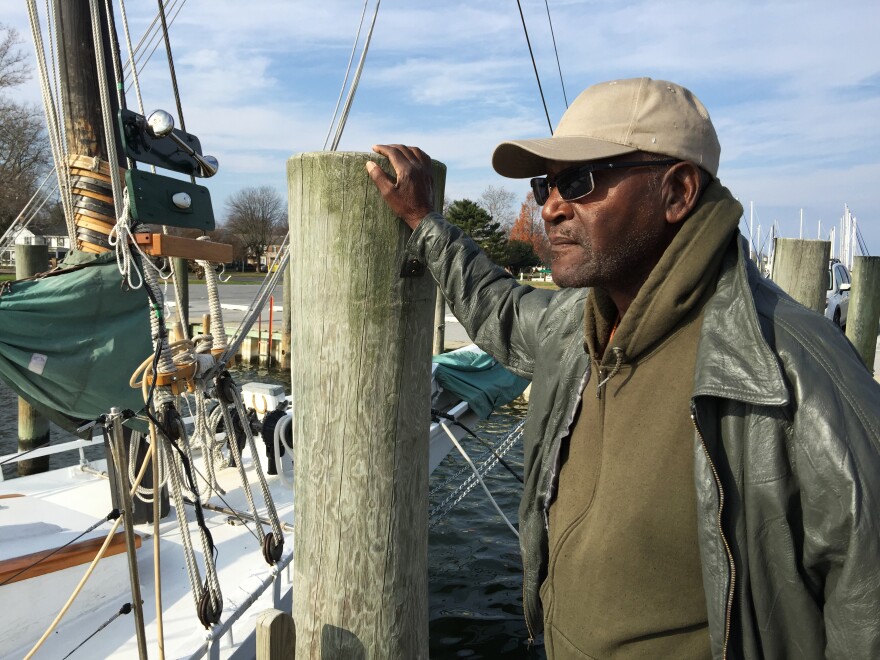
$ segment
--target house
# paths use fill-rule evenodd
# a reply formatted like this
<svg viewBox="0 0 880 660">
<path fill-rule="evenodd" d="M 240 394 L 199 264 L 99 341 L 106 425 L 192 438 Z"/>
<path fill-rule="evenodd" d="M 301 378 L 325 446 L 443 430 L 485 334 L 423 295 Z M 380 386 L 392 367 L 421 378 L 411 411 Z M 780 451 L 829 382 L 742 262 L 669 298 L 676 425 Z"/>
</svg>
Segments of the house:
<svg viewBox="0 0 880 660">
<path fill-rule="evenodd" d="M 42 231 L 35 228 L 21 227 L 14 230 L 8 243 L 0 249 L 0 265 L 13 266 L 15 262 L 15 245 L 47 245 L 48 249 L 50 264 L 54 266 L 65 257 L 70 248 L 70 242 L 65 230 L 62 234 L 58 228 Z"/>
</svg>

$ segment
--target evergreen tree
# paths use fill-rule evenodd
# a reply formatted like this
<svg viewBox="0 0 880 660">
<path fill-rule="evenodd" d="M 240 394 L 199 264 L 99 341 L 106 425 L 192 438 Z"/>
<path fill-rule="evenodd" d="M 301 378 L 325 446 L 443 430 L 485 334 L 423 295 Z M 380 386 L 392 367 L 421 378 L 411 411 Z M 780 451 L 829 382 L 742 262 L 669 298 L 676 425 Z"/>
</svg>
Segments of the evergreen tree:
<svg viewBox="0 0 880 660">
<path fill-rule="evenodd" d="M 503 265 L 506 259 L 506 246 L 507 240 L 500 223 L 494 220 L 488 212 L 470 199 L 455 200 L 449 205 L 446 215 L 447 220 L 459 227 L 473 239 L 496 264 Z"/>
<path fill-rule="evenodd" d="M 525 270 L 541 264 L 541 260 L 535 252 L 531 242 L 513 239 L 507 242 L 506 259 L 505 265 L 514 275 L 518 275 Z"/>
</svg>

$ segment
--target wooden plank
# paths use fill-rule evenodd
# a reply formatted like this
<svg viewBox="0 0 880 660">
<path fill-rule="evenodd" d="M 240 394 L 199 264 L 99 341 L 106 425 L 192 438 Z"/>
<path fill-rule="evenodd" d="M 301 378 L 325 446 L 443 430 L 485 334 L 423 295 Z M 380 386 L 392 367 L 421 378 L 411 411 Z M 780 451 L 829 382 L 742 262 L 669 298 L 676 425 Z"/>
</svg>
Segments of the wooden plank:
<svg viewBox="0 0 880 660">
<path fill-rule="evenodd" d="M 86 189 L 73 186 L 71 190 L 73 193 L 109 204 L 114 204 L 112 196 L 104 195 Z"/>
<path fill-rule="evenodd" d="M 294 657 L 294 650 L 296 642 L 296 633 L 294 621 L 289 613 L 274 609 L 267 609 L 258 616 L 256 627 L 256 660 L 286 660 Z"/>
<path fill-rule="evenodd" d="M 157 233 L 144 233 L 135 235 L 137 241 L 147 253 L 153 256 L 174 257 L 180 257 L 188 259 L 197 259 L 217 263 L 227 263 L 232 261 L 233 249 L 231 245 Z"/>
<path fill-rule="evenodd" d="M 111 183 L 111 177 L 107 174 L 103 174 L 99 172 L 94 172 L 90 170 L 73 167 L 71 167 L 70 174 L 73 175 L 90 178 L 108 183 Z"/>
<path fill-rule="evenodd" d="M 21 581 L 63 570 L 72 567 L 90 563 L 94 558 L 106 538 L 100 537 L 74 543 L 27 570 L 23 570 L 48 556 L 55 548 L 0 561 L 0 583 L 11 583 Z M 115 534 L 104 556 L 111 556 L 126 552 L 124 533 L 120 531 Z M 135 535 L 135 541 L 136 547 L 140 547 L 142 542 L 140 536 Z"/>
<path fill-rule="evenodd" d="M 77 213 L 74 217 L 76 226 L 81 227 L 105 234 L 109 235 L 115 225 L 115 223 L 92 219 L 87 216 Z"/>
</svg>

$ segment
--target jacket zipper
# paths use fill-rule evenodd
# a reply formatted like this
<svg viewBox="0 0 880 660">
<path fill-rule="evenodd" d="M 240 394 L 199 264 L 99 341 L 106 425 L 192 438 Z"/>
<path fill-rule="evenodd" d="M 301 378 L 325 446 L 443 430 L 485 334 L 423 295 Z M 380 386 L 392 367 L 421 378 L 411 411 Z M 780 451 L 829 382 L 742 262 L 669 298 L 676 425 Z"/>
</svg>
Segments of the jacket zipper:
<svg viewBox="0 0 880 660">
<path fill-rule="evenodd" d="M 692 422 L 705 454 L 719 493 L 719 502 L 717 518 L 717 527 L 726 552 L 730 570 L 730 577 L 725 614 L 725 629 L 722 652 L 722 659 L 726 660 L 730 634 L 732 611 L 736 574 L 734 559 L 722 527 L 722 515 L 725 497 L 720 478 L 711 457 L 703 435 L 697 423 L 696 408 L 692 401 L 691 406 L 691 416 Z"/>
<path fill-rule="evenodd" d="M 590 366 L 589 361 L 584 374 L 582 377 L 578 390 L 578 394 L 570 411 L 566 426 L 566 433 L 570 433 L 570 428 L 573 421 L 575 412 L 580 404 L 582 400 L 585 389 L 589 381 Z M 527 603 L 525 584 L 525 579 L 522 586 L 523 599 L 523 613 L 529 637 L 528 640 L 529 647 L 533 646 L 535 635 L 529 617 L 529 610 Z M 558 461 L 562 438 L 559 438 L 555 448 L 555 454 L 553 458 L 553 465 L 549 477 L 550 484 L 547 497 L 550 498 L 550 489 L 556 476 L 556 470 L 558 466 Z M 545 528 L 549 534 L 548 520 L 548 510 L 546 507 L 542 513 L 544 520 Z M 522 558 L 523 566 L 523 573 L 525 576 L 525 563 L 526 559 L 524 555 Z"/>
</svg>

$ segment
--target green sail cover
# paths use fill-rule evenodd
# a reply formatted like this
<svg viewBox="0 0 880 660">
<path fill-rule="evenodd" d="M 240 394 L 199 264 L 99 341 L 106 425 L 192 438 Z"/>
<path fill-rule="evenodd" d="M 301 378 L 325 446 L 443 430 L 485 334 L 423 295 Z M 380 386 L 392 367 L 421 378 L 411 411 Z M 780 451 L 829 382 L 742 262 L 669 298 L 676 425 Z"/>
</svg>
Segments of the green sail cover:
<svg viewBox="0 0 880 660">
<path fill-rule="evenodd" d="M 84 420 L 93 420 L 114 407 L 139 411 L 144 405 L 141 391 L 128 386 L 132 373 L 152 352 L 148 300 L 145 289 L 130 290 L 123 283 L 112 252 L 99 255 L 71 252 L 64 263 L 64 267 L 79 266 L 83 268 L 40 279 L 8 283 L 0 293 L 0 377 L 22 397 L 65 429 L 72 431 Z"/>
<path fill-rule="evenodd" d="M 530 382 L 514 374 L 509 371 L 489 355 L 481 351 L 457 351 L 433 356 L 432 360 L 437 366 L 434 375 L 438 383 L 445 389 L 455 394 L 467 402 L 473 411 L 483 419 L 487 418 L 495 408 L 510 402 L 522 393 Z"/>
</svg>

